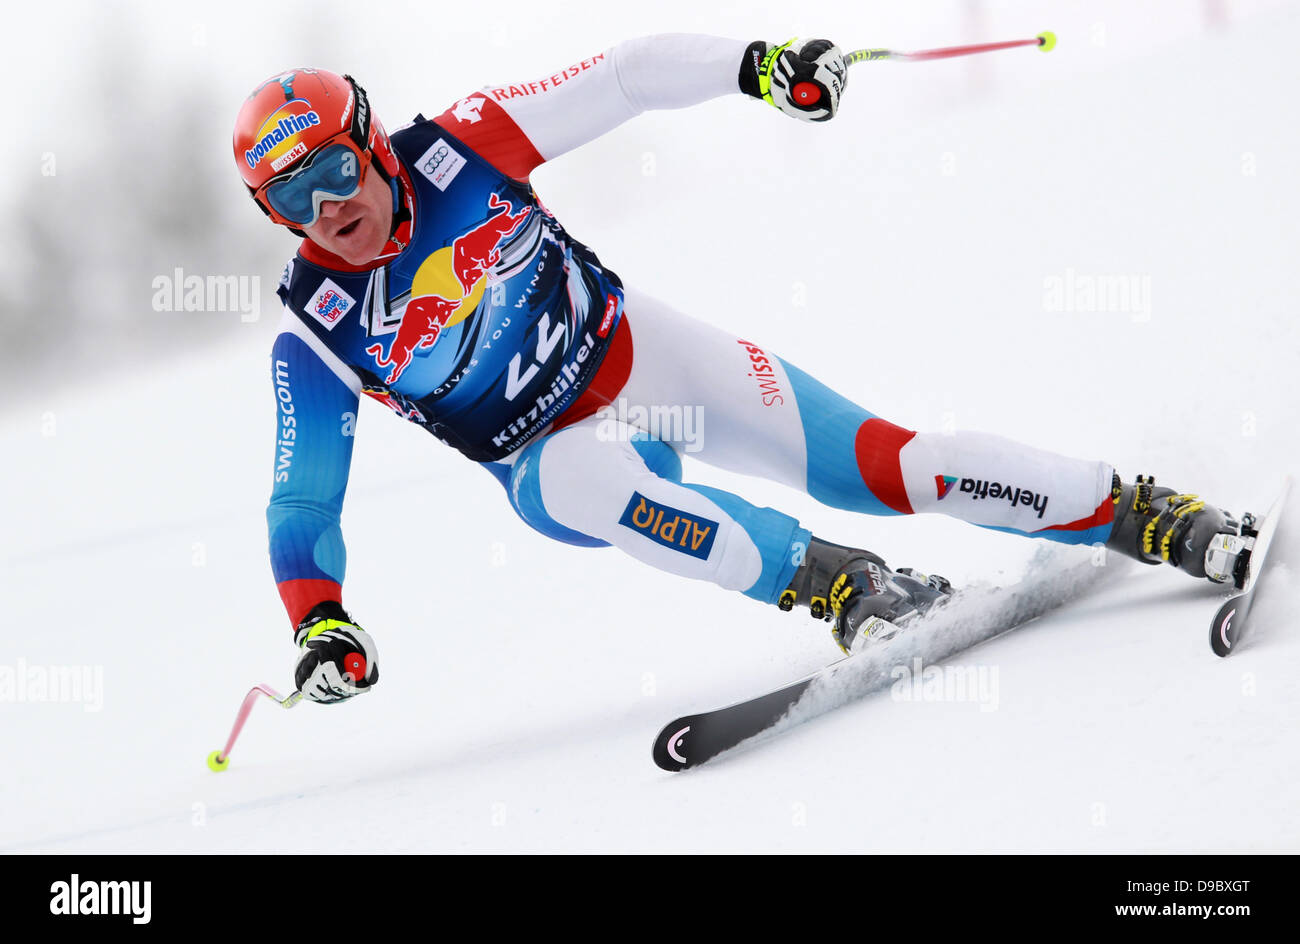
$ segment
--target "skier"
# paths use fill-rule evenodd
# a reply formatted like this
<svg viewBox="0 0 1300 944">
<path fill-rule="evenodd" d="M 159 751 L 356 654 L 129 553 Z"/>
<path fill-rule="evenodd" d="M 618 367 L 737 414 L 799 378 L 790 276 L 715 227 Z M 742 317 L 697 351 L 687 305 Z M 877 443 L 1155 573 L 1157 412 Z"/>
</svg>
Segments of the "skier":
<svg viewBox="0 0 1300 944">
<path fill-rule="evenodd" d="M 461 99 L 432 121 L 420 116 L 389 136 L 354 79 L 311 67 L 284 72 L 258 85 L 239 111 L 233 153 L 249 193 L 269 218 L 304 239 L 277 289 L 286 309 L 272 352 L 272 380 L 278 411 L 273 490 L 267 513 L 272 568 L 300 648 L 294 679 L 307 698 L 328 704 L 369 690 L 378 680 L 377 646 L 341 606 L 345 551 L 339 526 L 360 393 L 366 393 L 476 461 L 499 480 L 519 517 L 546 536 L 580 546 L 615 546 L 646 564 L 831 621 L 834 640 L 847 652 L 895 631 L 951 593 L 945 579 L 887 566 L 877 554 L 815 538 L 792 517 L 716 488 L 682 481 L 681 454 L 686 448 L 706 463 L 788 484 L 833 507 L 870 514 L 946 513 L 974 524 L 1070 544 L 1101 544 L 1147 563 L 1166 561 L 1196 577 L 1221 582 L 1239 580 L 1240 526 L 1217 508 L 1140 476 L 1129 485 L 1105 462 L 1068 458 L 981 433 L 934 434 L 901 428 L 851 402 L 756 342 L 718 331 L 623 283 L 548 212 L 529 184 L 530 171 L 647 110 L 678 108 L 742 92 L 801 120 L 834 118 L 849 76 L 840 48 L 825 39 L 775 44 L 675 34 L 630 40 L 532 82 L 486 87 Z M 697 408 L 708 423 L 703 436 L 649 421 Z"/>
</svg>

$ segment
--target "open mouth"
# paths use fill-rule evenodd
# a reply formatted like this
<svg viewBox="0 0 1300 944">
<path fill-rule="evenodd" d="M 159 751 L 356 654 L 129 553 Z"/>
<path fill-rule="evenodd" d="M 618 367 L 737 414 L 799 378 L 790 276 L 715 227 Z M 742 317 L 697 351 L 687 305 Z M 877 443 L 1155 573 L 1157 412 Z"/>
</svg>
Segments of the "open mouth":
<svg viewBox="0 0 1300 944">
<path fill-rule="evenodd" d="M 352 234 L 360 224 L 362 218 L 358 217 L 358 218 L 347 224 L 339 228 L 336 232 L 336 236 L 345 237 Z"/>
</svg>

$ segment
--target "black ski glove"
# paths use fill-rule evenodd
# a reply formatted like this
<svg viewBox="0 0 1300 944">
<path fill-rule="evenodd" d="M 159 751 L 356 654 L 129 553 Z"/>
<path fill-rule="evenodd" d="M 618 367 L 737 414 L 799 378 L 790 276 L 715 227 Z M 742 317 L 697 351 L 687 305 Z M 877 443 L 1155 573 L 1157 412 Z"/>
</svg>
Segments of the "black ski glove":
<svg viewBox="0 0 1300 944">
<path fill-rule="evenodd" d="M 848 70 L 840 48 L 829 40 L 816 39 L 804 41 L 792 40 L 776 47 L 760 40 L 750 44 L 740 65 L 739 86 L 742 92 L 765 101 L 789 115 L 808 121 L 827 121 L 835 115 L 842 94 L 847 84 Z"/>
<path fill-rule="evenodd" d="M 371 636 L 356 625 L 337 601 L 326 601 L 316 605 L 297 627 L 294 639 L 302 651 L 295 666 L 295 684 L 307 699 L 322 703 L 337 703 L 369 690 L 378 680 L 377 649 Z"/>
</svg>

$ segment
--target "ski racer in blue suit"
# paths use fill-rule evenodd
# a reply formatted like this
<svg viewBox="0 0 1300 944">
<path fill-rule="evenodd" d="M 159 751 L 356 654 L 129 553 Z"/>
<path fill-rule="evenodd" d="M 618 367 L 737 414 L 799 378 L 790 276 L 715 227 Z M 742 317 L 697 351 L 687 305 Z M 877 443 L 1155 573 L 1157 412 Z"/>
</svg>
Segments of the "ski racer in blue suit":
<svg viewBox="0 0 1300 944">
<path fill-rule="evenodd" d="M 377 647 L 341 605 L 346 555 L 340 525 L 360 396 L 365 393 L 495 475 L 523 522 L 557 540 L 590 547 L 614 546 L 646 564 L 831 621 L 834 640 L 847 652 L 898 630 L 951 592 L 944 579 L 892 567 L 870 551 L 820 540 L 790 516 L 713 487 L 683 481 L 681 456 L 788 484 L 833 507 L 869 514 L 945 513 L 978 525 L 1067 543 L 1102 544 L 1147 562 L 1167 561 L 1196 576 L 1229 582 L 1243 544 L 1236 522 L 1203 501 L 1142 479 L 1128 486 L 1106 462 L 1065 457 L 978 432 L 926 433 L 899 427 L 844 398 L 758 342 L 728 335 L 628 286 L 546 209 L 528 181 L 532 170 L 650 109 L 681 108 L 724 95 L 745 94 L 800 120 L 825 121 L 835 116 L 849 76 L 841 50 L 826 39 L 776 44 L 672 33 L 630 40 L 533 81 L 485 87 L 455 102 L 432 121 L 421 116 L 388 135 L 355 79 L 314 68 L 285 71 L 258 85 L 239 111 L 233 150 L 246 187 L 266 216 L 304 238 L 278 288 L 286 312 L 270 358 L 277 414 L 273 490 L 267 513 L 272 569 L 300 646 L 295 680 L 308 699 L 332 703 L 369 690 L 378 680 Z"/>
</svg>

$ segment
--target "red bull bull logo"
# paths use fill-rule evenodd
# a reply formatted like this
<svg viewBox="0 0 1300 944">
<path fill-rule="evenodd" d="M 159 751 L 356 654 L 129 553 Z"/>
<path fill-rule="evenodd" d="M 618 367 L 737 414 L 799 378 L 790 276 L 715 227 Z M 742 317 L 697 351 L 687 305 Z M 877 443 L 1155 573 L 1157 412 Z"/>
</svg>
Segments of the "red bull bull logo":
<svg viewBox="0 0 1300 944">
<path fill-rule="evenodd" d="M 377 367 L 390 369 L 385 382 L 392 385 L 409 366 L 416 352 L 431 349 L 436 343 L 442 331 L 459 307 L 457 302 L 435 295 L 417 297 L 409 303 L 386 355 L 381 344 L 369 345 L 365 352 L 374 358 Z"/>
<path fill-rule="evenodd" d="M 365 350 L 379 368 L 389 370 L 384 383 L 394 384 L 409 367 L 414 357 L 433 349 L 443 332 L 467 318 L 477 307 L 484 293 L 489 272 L 500 260 L 499 243 L 516 232 L 532 210 L 527 205 L 515 214 L 511 202 L 491 194 L 488 205 L 494 212 L 477 226 L 427 257 L 412 279 L 411 297 L 397 330 L 385 350 L 383 343 L 370 345 Z"/>
<path fill-rule="evenodd" d="M 393 410 L 397 415 L 417 423 L 423 423 L 427 420 L 417 406 L 407 404 L 396 396 L 390 391 L 376 387 L 363 387 L 364 393 Z"/>
<path fill-rule="evenodd" d="M 491 193 L 488 207 L 497 211 L 477 227 L 454 241 L 452 248 L 452 272 L 466 296 L 477 286 L 490 268 L 499 262 L 500 254 L 498 247 L 501 240 L 513 234 L 530 212 L 530 207 L 525 207 L 517 214 L 512 214 L 512 204 Z"/>
</svg>

